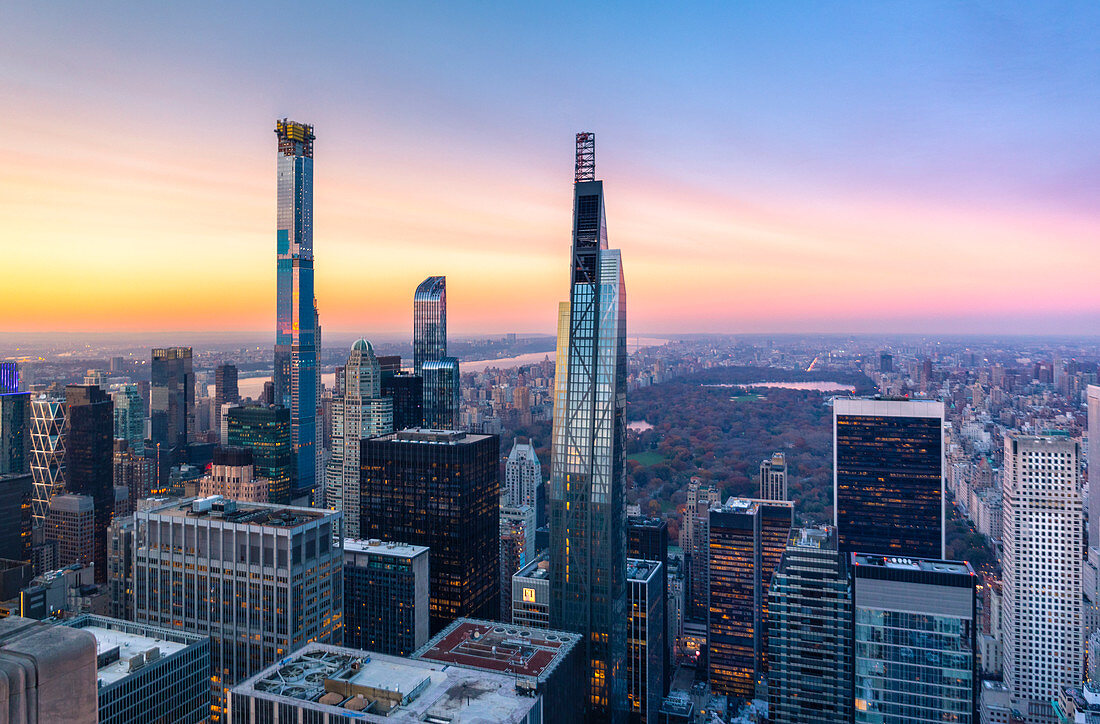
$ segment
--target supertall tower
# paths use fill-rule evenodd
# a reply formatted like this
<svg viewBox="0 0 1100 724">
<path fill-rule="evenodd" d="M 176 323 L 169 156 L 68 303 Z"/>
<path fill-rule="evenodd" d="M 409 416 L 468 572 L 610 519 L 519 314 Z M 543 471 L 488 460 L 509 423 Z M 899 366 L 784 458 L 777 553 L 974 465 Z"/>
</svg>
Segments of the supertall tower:
<svg viewBox="0 0 1100 724">
<path fill-rule="evenodd" d="M 414 318 L 413 351 L 414 374 L 421 374 L 423 365 L 427 361 L 442 360 L 447 354 L 447 323 L 446 278 L 442 276 L 432 276 L 425 279 L 417 288 L 414 294 Z"/>
<path fill-rule="evenodd" d="M 621 721 L 625 716 L 626 690 L 623 670 L 626 638 L 625 579 L 625 510 L 626 298 L 619 250 L 608 250 L 602 182 L 595 179 L 594 133 L 577 133 L 570 299 L 559 306 L 559 316 L 550 483 L 551 519 L 551 627 L 583 633 L 589 665 L 589 689 L 585 698 L 589 721 Z"/>
<path fill-rule="evenodd" d="M 278 139 L 277 166 L 277 319 L 273 380 L 276 403 L 290 409 L 292 441 L 297 470 L 297 486 L 294 497 L 313 494 L 316 485 L 319 383 L 317 360 L 318 338 L 316 302 L 314 292 L 313 245 L 313 126 L 283 119 L 276 122 L 275 132 Z"/>
</svg>

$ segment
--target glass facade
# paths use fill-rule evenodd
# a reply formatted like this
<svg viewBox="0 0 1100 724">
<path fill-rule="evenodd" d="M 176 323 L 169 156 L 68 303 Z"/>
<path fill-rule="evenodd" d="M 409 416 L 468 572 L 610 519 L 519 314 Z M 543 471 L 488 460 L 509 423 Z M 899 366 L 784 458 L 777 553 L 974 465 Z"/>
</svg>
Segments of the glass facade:
<svg viewBox="0 0 1100 724">
<path fill-rule="evenodd" d="M 943 442 L 942 403 L 925 401 L 837 400 L 834 414 L 835 444 L 835 512 L 840 551 L 937 558 L 944 555 Z M 930 406 L 938 407 L 938 414 L 905 414 L 909 407 L 914 412 Z M 856 405 L 858 409 L 849 414 L 845 405 Z"/>
<path fill-rule="evenodd" d="M 774 724 L 831 724 L 850 721 L 852 658 L 849 634 L 851 615 L 851 595 L 845 567 L 836 547 L 834 530 L 807 529 L 793 531 L 780 564 L 773 577 L 769 593 L 768 649 L 769 671 L 769 714 Z"/>
<path fill-rule="evenodd" d="M 911 724 L 923 722 L 954 722 L 970 724 L 976 723 L 977 649 L 976 587 L 979 579 L 968 564 L 934 560 L 852 555 L 854 668 L 854 721 L 858 724 Z"/>
<path fill-rule="evenodd" d="M 445 430 L 457 429 L 460 406 L 460 374 L 458 360 L 452 357 L 446 357 L 442 359 L 426 361 L 420 370 L 423 381 L 423 424 L 426 428 Z"/>
<path fill-rule="evenodd" d="M 392 398 L 393 404 L 393 429 L 397 431 L 420 426 L 424 419 L 423 400 L 424 394 L 423 379 L 420 375 L 408 374 L 383 374 L 381 386 L 381 395 Z"/>
<path fill-rule="evenodd" d="M 187 444 L 189 431 L 194 430 L 194 395 L 195 387 L 192 360 L 192 349 L 188 347 L 158 348 L 152 350 L 150 393 L 150 411 L 151 439 L 155 442 L 177 451 L 177 460 Z"/>
<path fill-rule="evenodd" d="M 319 330 L 314 292 L 313 225 L 313 126 L 283 119 L 277 122 L 275 130 L 278 138 L 277 167 L 277 315 L 273 381 L 275 403 L 289 409 L 291 414 L 291 437 L 296 467 L 294 496 L 313 495 L 317 480 L 318 440 L 320 429 L 317 425 L 320 385 L 317 357 Z"/>
<path fill-rule="evenodd" d="M 291 426 L 290 411 L 285 408 L 271 407 L 241 407 L 228 410 L 228 445 L 248 448 L 253 454 L 255 477 L 268 479 L 268 502 L 288 504 L 293 495 L 296 466 L 291 444 Z"/>
<path fill-rule="evenodd" d="M 619 251 L 608 249 L 602 182 L 585 175 L 575 180 L 570 300 L 560 307 L 549 493 L 551 512 L 551 626 L 585 635 L 589 670 L 588 714 L 591 721 L 619 721 L 627 708 L 623 666 L 626 653 L 625 512 L 626 295 Z M 578 151 L 591 139 L 591 134 L 578 134 Z"/>
<path fill-rule="evenodd" d="M 66 389 L 66 404 L 69 418 L 66 448 L 65 488 L 67 492 L 90 497 L 94 504 L 94 546 L 95 582 L 105 584 L 107 573 L 107 533 L 114 511 L 113 460 L 114 455 L 113 434 L 114 423 L 113 406 L 110 396 L 96 385 L 68 385 Z"/>
<path fill-rule="evenodd" d="M 400 656 L 409 656 L 428 640 L 428 608 L 429 604 L 428 563 L 429 553 L 425 547 L 379 543 L 375 545 L 351 540 L 345 542 L 344 589 L 344 646 Z"/>
<path fill-rule="evenodd" d="M 458 617 L 496 618 L 499 612 L 499 438 L 491 435 L 469 435 L 458 432 L 405 431 L 362 441 L 361 536 L 429 547 L 430 605 L 431 633 L 435 633 Z"/>
<path fill-rule="evenodd" d="M 447 324 L 446 279 L 442 276 L 431 276 L 424 280 L 417 288 L 414 294 L 413 364 L 415 374 L 420 374 L 425 361 L 440 360 L 447 356 Z"/>
<path fill-rule="evenodd" d="M 30 472 L 31 467 L 31 414 L 30 393 L 0 393 L 0 474 L 14 474 Z"/>
<path fill-rule="evenodd" d="M 119 439 L 126 439 L 129 448 L 139 455 L 144 451 L 144 402 L 140 395 L 136 384 L 125 384 L 113 395 L 114 403 L 114 438 Z"/>
</svg>

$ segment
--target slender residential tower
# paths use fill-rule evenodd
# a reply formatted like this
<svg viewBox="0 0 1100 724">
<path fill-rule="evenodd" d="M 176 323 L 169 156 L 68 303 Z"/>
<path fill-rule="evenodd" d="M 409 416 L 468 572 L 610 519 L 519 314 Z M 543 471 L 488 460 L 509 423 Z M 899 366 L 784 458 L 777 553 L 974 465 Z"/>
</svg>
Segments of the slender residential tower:
<svg viewBox="0 0 1100 724">
<path fill-rule="evenodd" d="M 445 276 L 432 276 L 425 279 L 417 288 L 414 294 L 414 310 L 413 361 L 415 374 L 421 374 L 423 365 L 426 361 L 440 360 L 447 356 L 447 323 L 446 280 Z"/>
<path fill-rule="evenodd" d="M 273 380 L 275 403 L 290 409 L 292 441 L 297 470 L 297 485 L 292 497 L 312 496 L 316 485 L 317 457 L 317 407 L 320 399 L 317 359 L 317 322 L 313 262 L 313 126 L 283 119 L 276 122 L 275 132 L 278 139 L 277 166 L 277 321 Z"/>
<path fill-rule="evenodd" d="M 625 570 L 625 480 L 626 320 L 625 291 L 619 251 L 608 249 L 602 182 L 595 179 L 594 133 L 579 133 L 577 138 L 570 301 L 560 305 L 553 424 L 550 489 L 551 515 L 551 627 L 584 634 L 589 673 L 589 690 L 585 698 L 589 721 L 620 721 L 625 717 L 626 691 L 623 667 L 626 649 Z"/>
</svg>

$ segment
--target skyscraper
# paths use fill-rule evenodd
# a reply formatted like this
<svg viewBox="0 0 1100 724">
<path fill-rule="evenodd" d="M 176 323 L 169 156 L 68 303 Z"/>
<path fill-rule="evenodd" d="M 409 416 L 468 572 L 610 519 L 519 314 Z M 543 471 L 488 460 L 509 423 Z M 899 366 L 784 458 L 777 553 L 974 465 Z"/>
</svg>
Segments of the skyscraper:
<svg viewBox="0 0 1100 724">
<path fill-rule="evenodd" d="M 501 505 L 500 512 L 499 542 L 500 546 L 500 620 L 510 621 L 512 608 L 512 589 L 511 582 L 513 575 L 523 568 L 533 559 L 536 552 L 535 540 L 536 517 L 534 508 L 526 505 L 513 506 Z"/>
<path fill-rule="evenodd" d="M 558 341 L 554 399 L 551 477 L 549 495 L 551 503 L 551 626 L 583 634 L 589 666 L 589 687 L 584 698 L 590 721 L 621 720 L 627 706 L 623 666 L 626 652 L 625 513 L 626 300 L 620 253 L 608 248 L 602 182 L 595 178 L 594 133 L 577 134 L 574 194 L 570 297 L 559 308 Z"/>
<path fill-rule="evenodd" d="M 429 635 L 429 552 L 428 547 L 382 541 L 375 539 L 365 541 L 347 538 L 344 543 L 344 643 L 348 647 L 407 657 L 427 642 Z"/>
<path fill-rule="evenodd" d="M 317 422 L 320 399 L 320 378 L 317 364 L 318 336 L 313 261 L 313 126 L 284 119 L 276 122 L 275 132 L 278 139 L 277 164 L 277 317 L 273 378 L 275 403 L 289 409 L 291 414 L 291 436 L 296 465 L 295 498 L 315 493 L 320 449 Z"/>
<path fill-rule="evenodd" d="M 1081 526 L 1082 507 L 1077 479 L 1079 444 L 1067 435 L 1030 436 L 1010 433 L 1004 440 L 1002 563 L 1002 632 L 1004 680 L 1018 708 L 1025 714 L 1028 723 L 1047 720 L 1052 714 L 1050 703 L 1063 688 L 1080 684 L 1083 673 Z"/>
<path fill-rule="evenodd" d="M 516 438 L 505 465 L 505 485 L 502 494 L 502 505 L 527 505 L 535 508 L 539 527 L 541 527 L 544 515 L 540 505 L 539 494 L 542 483 L 541 465 L 531 441 L 521 442 Z"/>
<path fill-rule="evenodd" d="M 666 634 L 663 582 L 665 564 L 658 561 L 627 558 L 628 609 L 628 647 L 625 667 L 629 708 L 629 721 L 641 724 L 656 724 L 657 712 L 664 695 Z"/>
<path fill-rule="evenodd" d="M 66 448 L 68 425 L 68 415 L 64 399 L 39 398 L 32 401 L 31 443 L 32 447 L 31 474 L 33 482 L 32 515 L 33 527 L 39 528 L 44 526 L 49 512 L 49 503 L 53 496 L 64 489 L 66 466 Z"/>
<path fill-rule="evenodd" d="M 759 474 L 760 498 L 767 500 L 788 500 L 787 481 L 787 468 L 785 460 L 785 455 L 781 452 L 776 452 L 768 459 L 762 461 Z"/>
<path fill-rule="evenodd" d="M 0 392 L 0 475 L 26 473 L 30 471 L 31 457 L 31 416 L 30 393 L 10 392 Z"/>
<path fill-rule="evenodd" d="M 660 598 L 661 616 L 667 627 L 669 622 L 668 600 L 669 596 L 668 585 L 668 529 L 667 522 L 660 518 L 648 518 L 637 516 L 632 516 L 627 519 L 627 558 L 661 562 L 659 589 L 662 593 Z M 670 646 L 665 645 L 663 653 L 663 666 L 662 697 L 668 693 L 671 673 Z"/>
<path fill-rule="evenodd" d="M 837 551 L 835 530 L 806 528 L 792 531 L 780 565 L 774 573 L 769 593 L 768 651 L 769 665 L 769 713 L 774 724 L 830 724 L 850 721 L 852 660 L 850 639 L 851 595 L 846 568 Z"/>
<path fill-rule="evenodd" d="M 929 724 L 945 722 L 977 723 L 978 654 L 977 587 L 980 580 L 968 563 L 893 556 L 851 554 L 850 571 L 853 616 L 854 724 Z"/>
<path fill-rule="evenodd" d="M 214 426 L 216 431 L 221 429 L 222 405 L 227 404 L 233 404 L 240 401 L 238 386 L 238 369 L 234 364 L 225 363 L 215 367 L 215 392 L 213 402 Z"/>
<path fill-rule="evenodd" d="M 943 430 L 944 406 L 938 400 L 876 399 L 835 399 L 834 404 L 834 522 L 837 529 L 839 550 L 843 553 L 855 552 L 939 559 L 944 557 L 945 536 L 944 459 Z"/>
<path fill-rule="evenodd" d="M 499 441 L 496 436 L 467 434 L 462 432 L 412 429 L 362 441 L 361 536 L 430 547 L 431 632 L 435 633 L 460 616 L 495 618 L 499 612 Z"/>
<path fill-rule="evenodd" d="M 424 280 L 417 288 L 414 295 L 413 368 L 415 374 L 421 374 L 425 361 L 440 360 L 447 356 L 447 323 L 446 278 L 442 276 L 431 276 Z"/>
<path fill-rule="evenodd" d="M 19 561 L 31 560 L 32 532 L 31 503 L 33 486 L 31 473 L 20 473 L 0 474 L 0 521 L 4 521 L 0 529 L 0 558 Z"/>
<path fill-rule="evenodd" d="M 156 348 L 152 350 L 150 393 L 150 410 L 151 440 L 176 451 L 176 460 L 180 459 L 188 440 L 188 436 L 194 429 L 194 395 L 195 387 L 192 360 L 192 350 L 189 346 L 188 347 Z"/>
<path fill-rule="evenodd" d="M 326 472 L 326 507 L 345 511 L 345 527 L 348 537 L 359 537 L 360 503 L 360 473 L 361 467 L 360 440 L 393 432 L 393 399 L 381 395 L 381 370 L 372 346 L 365 339 L 359 339 L 353 345 L 344 369 L 343 387 L 332 403 L 331 455 Z"/>
<path fill-rule="evenodd" d="M 709 678 L 713 693 L 749 699 L 753 697 L 757 681 L 767 668 L 768 591 L 773 574 L 781 560 L 793 521 L 793 504 L 788 502 L 739 499 L 731 498 L 723 506 L 710 510 L 709 535 L 709 563 L 708 644 Z"/>
<path fill-rule="evenodd" d="M 228 410 L 227 436 L 229 445 L 248 448 L 252 452 L 255 476 L 268 479 L 267 497 L 269 502 L 287 504 L 292 498 L 296 468 L 291 442 L 290 410 L 280 407 L 239 407 Z"/>
<path fill-rule="evenodd" d="M 67 385 L 66 390 L 66 405 L 68 409 L 68 439 L 66 443 L 66 460 L 65 491 L 91 498 L 94 504 L 94 549 L 95 579 L 97 583 L 105 583 L 107 572 L 107 533 L 114 511 L 113 462 L 113 429 L 114 423 L 113 404 L 108 394 L 95 385 Z"/>
<path fill-rule="evenodd" d="M 687 493 L 688 499 L 680 534 L 680 544 L 684 554 L 687 579 L 685 586 L 684 618 L 688 621 L 705 622 L 707 617 L 708 584 L 707 569 L 709 559 L 708 542 L 709 511 L 711 507 L 720 504 L 720 492 L 716 486 L 711 486 L 693 478 L 689 483 Z"/>
<path fill-rule="evenodd" d="M 141 397 L 136 384 L 125 384 L 112 394 L 114 405 L 114 438 L 126 440 L 130 450 L 139 455 L 144 452 L 144 422 L 145 418 L 144 407 L 144 401 Z"/>
<path fill-rule="evenodd" d="M 419 375 L 402 373 L 388 374 L 383 370 L 381 386 L 381 395 L 393 399 L 393 429 L 397 431 L 422 426 L 424 419 L 424 411 L 423 407 L 424 397 L 423 377 Z"/>
<path fill-rule="evenodd" d="M 438 360 L 427 360 L 422 364 L 424 426 L 433 429 L 451 430 L 458 428 L 458 417 L 460 409 L 460 374 L 458 360 L 452 357 L 445 357 Z"/>
<path fill-rule="evenodd" d="M 1087 456 L 1089 484 L 1088 512 L 1088 543 L 1090 547 L 1100 547 L 1100 385 L 1087 385 L 1087 407 L 1088 443 Z"/>
</svg>

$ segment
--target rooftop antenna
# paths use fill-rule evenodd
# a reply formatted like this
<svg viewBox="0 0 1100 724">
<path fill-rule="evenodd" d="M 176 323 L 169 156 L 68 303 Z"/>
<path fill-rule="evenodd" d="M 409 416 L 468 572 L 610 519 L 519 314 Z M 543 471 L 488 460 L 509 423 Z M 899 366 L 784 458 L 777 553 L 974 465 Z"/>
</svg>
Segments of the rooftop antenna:
<svg viewBox="0 0 1100 724">
<path fill-rule="evenodd" d="M 593 132 L 582 132 L 576 134 L 575 182 L 590 181 L 595 181 L 595 164 L 594 153 L 595 137 Z"/>
</svg>

